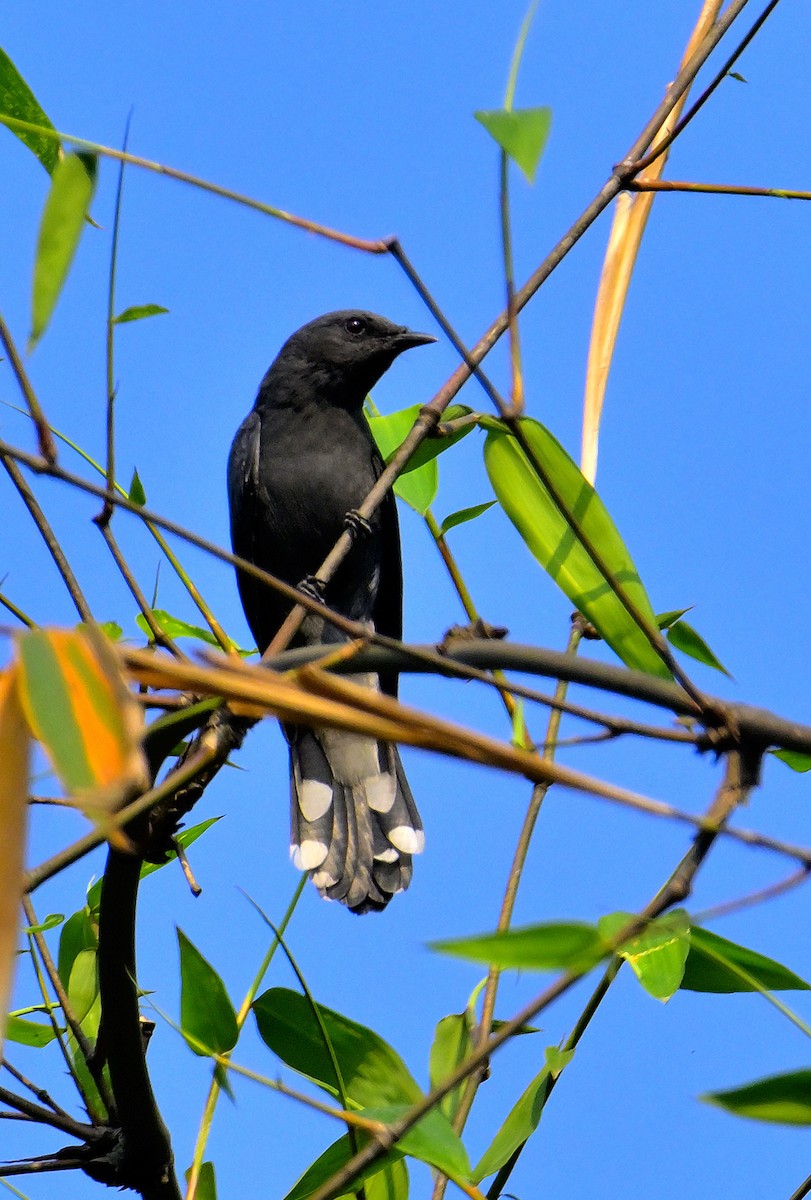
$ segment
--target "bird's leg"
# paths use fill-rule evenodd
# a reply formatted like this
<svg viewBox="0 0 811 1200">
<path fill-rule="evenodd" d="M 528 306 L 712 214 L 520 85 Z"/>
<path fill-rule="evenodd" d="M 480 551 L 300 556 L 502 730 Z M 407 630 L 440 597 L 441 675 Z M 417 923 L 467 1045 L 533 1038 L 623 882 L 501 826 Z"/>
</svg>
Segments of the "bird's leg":
<svg viewBox="0 0 811 1200">
<path fill-rule="evenodd" d="M 324 596 L 326 587 L 326 583 L 315 575 L 306 575 L 297 585 L 297 590 L 302 592 L 311 599 L 324 604 Z"/>
<path fill-rule="evenodd" d="M 373 533 L 371 523 L 357 510 L 354 509 L 347 512 L 344 519 L 344 526 L 354 541 L 370 536 Z"/>
</svg>

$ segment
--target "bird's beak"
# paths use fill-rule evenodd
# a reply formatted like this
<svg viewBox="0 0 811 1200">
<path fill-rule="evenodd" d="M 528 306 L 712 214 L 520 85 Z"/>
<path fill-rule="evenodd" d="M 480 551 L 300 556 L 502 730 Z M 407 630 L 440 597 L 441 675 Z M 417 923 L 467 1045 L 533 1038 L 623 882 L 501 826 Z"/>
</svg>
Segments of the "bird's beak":
<svg viewBox="0 0 811 1200">
<path fill-rule="evenodd" d="M 395 344 L 398 351 L 403 351 L 417 346 L 430 344 L 436 342 L 437 338 L 431 335 L 415 332 L 403 327 L 394 337 Z"/>
</svg>

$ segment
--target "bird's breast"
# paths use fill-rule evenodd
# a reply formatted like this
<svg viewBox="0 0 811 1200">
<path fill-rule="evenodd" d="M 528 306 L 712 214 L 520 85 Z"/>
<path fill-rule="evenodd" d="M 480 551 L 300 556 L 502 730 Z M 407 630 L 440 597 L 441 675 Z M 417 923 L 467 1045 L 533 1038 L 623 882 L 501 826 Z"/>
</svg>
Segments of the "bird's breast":
<svg viewBox="0 0 811 1200">
<path fill-rule="evenodd" d="M 347 511 L 358 508 L 374 484 L 377 474 L 373 452 L 368 436 L 349 413 L 338 408 L 314 408 L 303 412 L 273 411 L 263 415 L 259 455 L 259 489 L 261 510 L 268 514 L 267 533 L 285 558 L 291 547 L 314 564 L 311 569 L 315 570 L 342 532 Z"/>
</svg>

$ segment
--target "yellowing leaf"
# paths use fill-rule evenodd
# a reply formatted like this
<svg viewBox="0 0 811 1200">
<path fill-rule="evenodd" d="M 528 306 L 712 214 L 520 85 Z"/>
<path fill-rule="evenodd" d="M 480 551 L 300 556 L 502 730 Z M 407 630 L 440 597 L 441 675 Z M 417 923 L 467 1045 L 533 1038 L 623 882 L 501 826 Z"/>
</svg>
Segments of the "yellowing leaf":
<svg viewBox="0 0 811 1200">
<path fill-rule="evenodd" d="M 622 193 L 616 198 L 614 218 L 605 257 L 595 308 L 589 349 L 584 404 L 581 468 L 586 478 L 593 484 L 596 477 L 599 431 L 605 390 L 630 281 L 655 195 L 653 191 L 633 194 Z M 715 21 L 722 6 L 722 0 L 705 0 L 681 61 L 681 67 L 689 60 Z M 657 143 L 676 126 L 689 92 L 684 92 L 651 142 Z M 666 166 L 669 151 L 665 150 L 638 177 L 639 181 L 659 180 Z"/>
<path fill-rule="evenodd" d="M 16 957 L 27 808 L 29 736 L 19 699 L 16 665 L 0 674 L 0 827 L 0 1049 L 1 1053 L 5 1015 L 9 1006 Z"/>
<path fill-rule="evenodd" d="M 66 790 L 78 800 L 84 811 L 115 808 L 135 789 L 148 787 L 148 774 L 140 742 L 143 725 L 143 712 L 124 682 L 111 644 L 93 628 L 82 626 L 74 630 L 32 630 L 18 637 L 21 700 L 30 728 L 46 750 Z"/>
</svg>

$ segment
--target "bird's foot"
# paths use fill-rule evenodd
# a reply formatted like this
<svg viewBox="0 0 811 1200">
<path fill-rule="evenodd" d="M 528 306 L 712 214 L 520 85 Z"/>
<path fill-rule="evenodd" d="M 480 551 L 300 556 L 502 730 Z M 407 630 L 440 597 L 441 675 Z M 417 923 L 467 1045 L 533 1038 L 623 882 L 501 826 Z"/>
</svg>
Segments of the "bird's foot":
<svg viewBox="0 0 811 1200">
<path fill-rule="evenodd" d="M 492 625 L 481 618 L 477 619 L 465 626 L 455 625 L 445 632 L 442 642 L 438 644 L 437 649 L 439 653 L 445 653 L 452 645 L 467 641 L 483 639 L 500 640 L 506 638 L 509 632 L 506 627 Z"/>
<path fill-rule="evenodd" d="M 351 510 L 346 513 L 344 520 L 344 526 L 354 541 L 370 536 L 372 533 L 372 527 L 369 521 L 357 510 Z"/>
<path fill-rule="evenodd" d="M 326 587 L 326 583 L 315 575 L 307 575 L 297 585 L 297 590 L 303 593 L 311 599 L 320 603 L 324 603 L 324 596 Z"/>
</svg>

